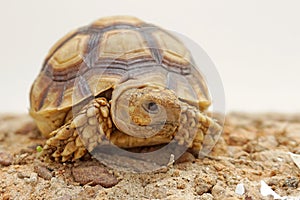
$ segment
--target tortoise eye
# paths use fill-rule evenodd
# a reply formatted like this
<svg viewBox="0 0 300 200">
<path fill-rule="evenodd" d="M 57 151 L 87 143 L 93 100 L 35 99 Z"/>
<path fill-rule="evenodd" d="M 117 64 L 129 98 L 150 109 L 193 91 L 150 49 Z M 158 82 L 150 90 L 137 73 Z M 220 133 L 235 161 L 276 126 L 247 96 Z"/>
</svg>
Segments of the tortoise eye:
<svg viewBox="0 0 300 200">
<path fill-rule="evenodd" d="M 154 102 L 148 102 L 144 104 L 143 103 L 143 107 L 145 111 L 151 114 L 157 114 L 159 110 L 159 109 L 158 105 Z"/>
</svg>

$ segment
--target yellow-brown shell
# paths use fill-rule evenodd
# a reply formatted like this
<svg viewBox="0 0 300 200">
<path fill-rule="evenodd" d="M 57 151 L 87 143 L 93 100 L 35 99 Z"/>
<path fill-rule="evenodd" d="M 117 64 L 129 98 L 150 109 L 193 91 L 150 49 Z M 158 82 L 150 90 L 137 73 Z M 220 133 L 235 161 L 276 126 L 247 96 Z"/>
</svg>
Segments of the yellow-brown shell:
<svg viewBox="0 0 300 200">
<path fill-rule="evenodd" d="M 35 119 L 40 130 L 45 136 L 62 125 L 68 113 L 73 106 L 81 102 L 89 97 L 96 96 L 103 92 L 115 87 L 116 85 L 133 76 L 147 82 L 155 82 L 171 89 L 182 99 L 199 103 L 201 109 L 206 109 L 209 105 L 210 101 L 208 91 L 203 78 L 191 63 L 193 63 L 189 50 L 175 37 L 161 28 L 144 22 L 136 18 L 127 16 L 117 16 L 113 17 L 101 18 L 88 26 L 80 28 L 69 33 L 55 44 L 50 50 L 46 58 L 41 71 L 32 86 L 30 96 L 30 113 Z"/>
</svg>

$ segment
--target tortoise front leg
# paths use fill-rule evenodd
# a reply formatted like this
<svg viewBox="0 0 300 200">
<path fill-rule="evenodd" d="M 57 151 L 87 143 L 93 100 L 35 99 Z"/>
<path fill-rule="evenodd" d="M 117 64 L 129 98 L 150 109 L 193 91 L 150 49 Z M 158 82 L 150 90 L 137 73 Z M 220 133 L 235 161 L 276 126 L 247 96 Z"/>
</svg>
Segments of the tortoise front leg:
<svg viewBox="0 0 300 200">
<path fill-rule="evenodd" d="M 50 134 L 52 136 L 46 142 L 46 144 L 43 149 L 43 153 L 53 158 L 57 161 L 61 161 L 63 162 L 71 160 L 73 161 L 80 158 L 86 154 L 87 150 L 91 151 L 100 143 L 106 138 L 109 139 L 110 135 L 112 131 L 112 122 L 110 116 L 110 106 L 108 102 L 105 98 L 101 97 L 91 101 L 86 105 L 70 120 L 61 127 Z"/>
<path fill-rule="evenodd" d="M 220 125 L 215 121 L 211 118 L 199 111 L 199 109 L 193 106 L 189 105 L 185 103 L 181 103 L 181 111 L 180 124 L 177 132 L 175 135 L 175 139 L 179 145 L 184 145 L 188 147 L 197 157 L 200 151 L 206 149 L 211 149 L 216 142 L 217 136 L 220 132 L 222 130 Z"/>
</svg>

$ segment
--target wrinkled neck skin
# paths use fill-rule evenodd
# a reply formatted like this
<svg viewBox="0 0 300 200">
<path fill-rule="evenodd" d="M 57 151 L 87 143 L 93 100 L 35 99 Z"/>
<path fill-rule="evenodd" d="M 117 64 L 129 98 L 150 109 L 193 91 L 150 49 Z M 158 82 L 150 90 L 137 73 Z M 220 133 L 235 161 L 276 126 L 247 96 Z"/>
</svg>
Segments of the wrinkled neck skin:
<svg viewBox="0 0 300 200">
<path fill-rule="evenodd" d="M 171 139 L 174 133 L 179 126 L 181 109 L 179 100 L 173 91 L 163 88 L 163 87 L 151 84 L 138 82 L 134 80 L 131 80 L 116 87 L 113 92 L 112 97 L 111 111 L 112 115 L 112 119 L 117 128 L 117 129 L 130 136 L 141 138 L 149 138 L 161 135 Z"/>
</svg>

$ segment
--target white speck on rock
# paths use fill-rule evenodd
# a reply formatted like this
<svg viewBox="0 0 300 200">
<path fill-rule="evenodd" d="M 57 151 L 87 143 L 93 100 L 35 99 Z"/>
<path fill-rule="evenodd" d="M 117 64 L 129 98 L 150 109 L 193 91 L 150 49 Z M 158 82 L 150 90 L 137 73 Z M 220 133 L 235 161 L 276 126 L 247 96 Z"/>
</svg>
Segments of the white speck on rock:
<svg viewBox="0 0 300 200">
<path fill-rule="evenodd" d="M 289 154 L 293 161 L 300 170 L 300 155 L 298 154 L 296 154 L 289 152 Z"/>
<path fill-rule="evenodd" d="M 243 183 L 240 183 L 236 186 L 235 193 L 239 195 L 243 195 L 245 192 L 245 188 Z"/>
<path fill-rule="evenodd" d="M 283 159 L 278 157 L 277 159 L 280 163 L 281 161 L 282 163 Z"/>
<path fill-rule="evenodd" d="M 272 190 L 270 186 L 269 186 L 262 180 L 261 179 L 261 183 L 260 194 L 261 192 L 262 196 L 266 196 L 270 195 L 274 197 L 274 199 L 281 199 L 283 198 L 279 196 L 276 192 Z"/>
</svg>

